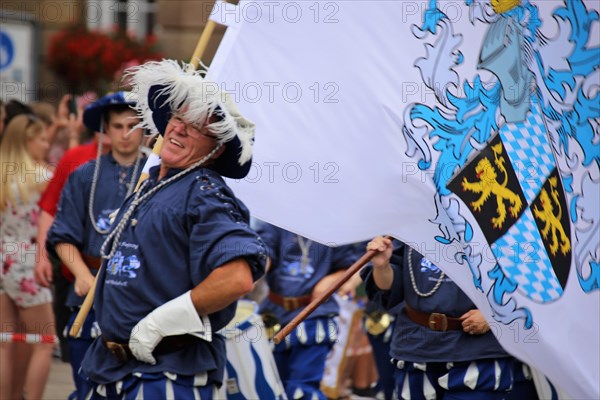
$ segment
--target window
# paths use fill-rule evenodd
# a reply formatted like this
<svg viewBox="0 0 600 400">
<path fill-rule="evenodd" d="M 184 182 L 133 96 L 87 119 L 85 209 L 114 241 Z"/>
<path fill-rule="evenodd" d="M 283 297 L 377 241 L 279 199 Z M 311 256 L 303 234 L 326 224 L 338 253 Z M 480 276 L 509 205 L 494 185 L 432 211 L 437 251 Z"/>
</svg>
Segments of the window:
<svg viewBox="0 0 600 400">
<path fill-rule="evenodd" d="M 155 29 L 156 15 L 155 17 L 157 7 L 156 0 L 88 0 L 86 6 L 86 19 L 88 27 L 93 30 L 110 31 L 117 29 L 124 30 L 136 38 L 141 39 L 153 34 Z"/>
</svg>

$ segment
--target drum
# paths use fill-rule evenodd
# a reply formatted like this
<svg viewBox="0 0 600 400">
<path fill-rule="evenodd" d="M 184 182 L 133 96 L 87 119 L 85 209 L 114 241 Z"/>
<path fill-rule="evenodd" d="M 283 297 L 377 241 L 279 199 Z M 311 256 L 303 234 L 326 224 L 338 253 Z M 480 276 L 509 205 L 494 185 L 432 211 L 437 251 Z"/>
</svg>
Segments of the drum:
<svg viewBox="0 0 600 400">
<path fill-rule="evenodd" d="M 266 333 L 262 319 L 259 315 L 257 303 L 247 300 L 239 300 L 234 319 L 224 328 L 220 332 L 226 339 L 227 360 L 223 385 L 221 389 L 221 395 L 228 399 L 272 399 L 277 400 L 286 398 L 284 388 L 278 373 L 272 352 Z"/>
</svg>

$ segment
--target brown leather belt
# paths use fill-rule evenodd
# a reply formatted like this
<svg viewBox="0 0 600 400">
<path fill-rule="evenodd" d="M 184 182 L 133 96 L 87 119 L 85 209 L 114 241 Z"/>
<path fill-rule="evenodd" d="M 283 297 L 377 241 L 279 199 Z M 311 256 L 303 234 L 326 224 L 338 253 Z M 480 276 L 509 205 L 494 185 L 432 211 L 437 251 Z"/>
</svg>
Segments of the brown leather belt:
<svg viewBox="0 0 600 400">
<path fill-rule="evenodd" d="M 312 296 L 308 295 L 296 297 L 285 297 L 272 292 L 270 292 L 268 296 L 269 300 L 278 305 L 282 307 L 287 311 L 292 311 L 302 307 L 304 307 L 311 303 Z"/>
<path fill-rule="evenodd" d="M 85 264 L 91 269 L 97 270 L 100 268 L 102 263 L 102 259 L 98 257 L 94 257 L 87 255 L 83 254 L 82 257 Z"/>
<path fill-rule="evenodd" d="M 162 339 L 156 347 L 152 354 L 159 355 L 166 354 L 192 345 L 201 341 L 201 339 L 191 335 L 185 335 L 167 336 Z M 120 362 L 124 363 L 130 360 L 134 360 L 135 359 L 127 343 L 122 343 L 111 341 L 102 336 L 102 341 L 105 347 L 115 355 Z"/>
<path fill-rule="evenodd" d="M 113 353 L 121 363 L 124 363 L 135 358 L 132 353 L 128 345 L 129 344 L 120 343 L 112 341 L 107 340 L 103 335 L 102 337 L 102 341 L 105 347 Z"/>
<path fill-rule="evenodd" d="M 462 322 L 459 318 L 449 317 L 441 313 L 427 313 L 416 310 L 406 304 L 405 307 L 405 312 L 409 319 L 418 324 L 429 328 L 436 331 L 463 330 Z"/>
</svg>

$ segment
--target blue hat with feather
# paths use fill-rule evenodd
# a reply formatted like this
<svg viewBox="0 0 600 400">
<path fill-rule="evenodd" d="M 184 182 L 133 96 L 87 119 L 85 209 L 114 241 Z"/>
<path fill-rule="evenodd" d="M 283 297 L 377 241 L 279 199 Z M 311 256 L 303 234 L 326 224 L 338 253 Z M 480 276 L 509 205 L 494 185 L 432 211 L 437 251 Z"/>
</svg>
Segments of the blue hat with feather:
<svg viewBox="0 0 600 400">
<path fill-rule="evenodd" d="M 86 127 L 96 132 L 103 132 L 103 121 L 105 113 L 112 108 L 125 105 L 131 107 L 133 112 L 137 101 L 137 97 L 134 93 L 125 91 L 120 91 L 118 92 L 110 93 L 90 104 L 84 109 L 83 116 L 83 122 Z"/>
<path fill-rule="evenodd" d="M 173 113 L 177 112 L 187 121 L 199 121 L 201 125 L 212 116 L 217 116 L 217 121 L 207 124 L 208 128 L 225 148 L 222 154 L 208 167 L 229 178 L 240 179 L 246 176 L 249 171 L 251 164 L 255 125 L 241 115 L 236 105 L 226 93 L 221 91 L 216 83 L 208 81 L 202 76 L 203 72 L 195 70 L 186 64 L 171 60 L 164 60 L 159 62 L 150 62 L 127 70 L 126 76 L 130 78 L 133 90 L 138 96 L 138 101 L 135 107 L 142 120 L 138 126 L 148 129 L 153 133 L 164 134 L 167 125 Z"/>
</svg>

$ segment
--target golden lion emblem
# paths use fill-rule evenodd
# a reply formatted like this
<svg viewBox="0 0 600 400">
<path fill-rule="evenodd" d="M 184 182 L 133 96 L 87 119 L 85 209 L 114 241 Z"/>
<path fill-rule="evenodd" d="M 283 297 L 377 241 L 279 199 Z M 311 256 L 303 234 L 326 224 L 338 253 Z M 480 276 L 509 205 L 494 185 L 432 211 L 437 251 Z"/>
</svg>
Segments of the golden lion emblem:
<svg viewBox="0 0 600 400">
<path fill-rule="evenodd" d="M 476 165 L 475 170 L 478 181 L 474 182 L 469 182 L 464 176 L 462 184 L 463 191 L 469 191 L 482 194 L 479 199 L 471 203 L 472 208 L 476 211 L 480 211 L 485 202 L 489 199 L 492 194 L 496 197 L 497 215 L 490 220 L 495 228 L 501 228 L 506 219 L 507 213 L 507 208 L 504 201 L 509 201 L 508 210 L 513 218 L 517 217 L 522 207 L 522 201 L 520 197 L 507 187 L 508 179 L 508 174 L 504 165 L 505 161 L 500 155 L 502 154 L 502 143 L 492 146 L 494 154 L 494 162 L 499 172 L 503 174 L 503 181 L 498 183 L 498 175 L 495 168 L 487 157 L 482 159 Z"/>
<path fill-rule="evenodd" d="M 560 244 L 560 249 L 563 255 L 566 255 L 570 249 L 570 241 L 563 228 L 561 223 L 562 213 L 562 209 L 559 200 L 559 195 L 557 189 L 557 177 L 553 177 L 549 179 L 552 200 L 546 189 L 542 189 L 540 196 L 541 209 L 536 206 L 533 207 L 534 215 L 545 224 L 544 228 L 541 230 L 542 236 L 545 240 L 549 240 L 549 247 L 553 256 L 555 256 Z M 553 201 L 558 210 L 555 215 Z M 551 239 L 548 238 L 551 233 Z"/>
</svg>

